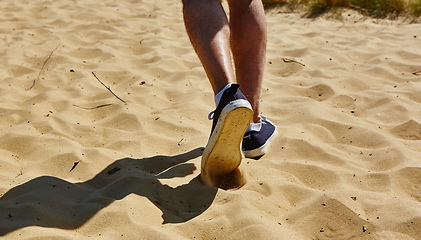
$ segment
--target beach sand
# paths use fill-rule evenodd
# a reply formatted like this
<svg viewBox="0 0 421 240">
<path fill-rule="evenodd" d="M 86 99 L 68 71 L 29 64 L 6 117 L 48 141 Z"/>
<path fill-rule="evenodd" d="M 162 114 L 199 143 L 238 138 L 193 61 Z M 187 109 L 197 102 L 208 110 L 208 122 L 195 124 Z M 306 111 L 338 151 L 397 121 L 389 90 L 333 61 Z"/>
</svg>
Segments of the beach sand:
<svg viewBox="0 0 421 240">
<path fill-rule="evenodd" d="M 214 108 L 212 89 L 184 30 L 180 1 L 170 0 L 142 1 L 80 1 L 2 0 L 0 4 L 0 95 L 0 238 L 9 239 L 391 239 L 421 239 L 421 42 L 420 25 L 396 21 L 370 19 L 352 11 L 344 11 L 342 19 L 302 18 L 300 13 L 284 13 L 279 9 L 267 10 L 268 48 L 261 103 L 262 113 L 278 126 L 279 133 L 265 156 L 259 160 L 245 159 L 249 180 L 241 189 L 226 191 L 202 185 L 199 175 L 201 155 L 210 133 L 211 123 L 206 117 Z"/>
</svg>

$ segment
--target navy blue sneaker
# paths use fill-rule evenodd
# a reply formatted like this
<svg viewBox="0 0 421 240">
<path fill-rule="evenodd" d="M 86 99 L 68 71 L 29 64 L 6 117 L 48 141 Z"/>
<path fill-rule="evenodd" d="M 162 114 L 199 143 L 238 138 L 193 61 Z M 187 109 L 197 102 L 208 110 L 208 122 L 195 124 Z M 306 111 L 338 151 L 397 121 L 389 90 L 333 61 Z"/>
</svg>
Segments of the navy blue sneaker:
<svg viewBox="0 0 421 240">
<path fill-rule="evenodd" d="M 203 182 L 208 185 L 213 185 L 211 177 L 231 173 L 238 168 L 243 158 L 243 155 L 241 145 L 243 137 L 253 118 L 253 111 L 250 104 L 238 88 L 239 84 L 232 84 L 228 89 L 224 91 L 220 101 L 216 109 L 213 113 L 213 121 L 211 134 L 207 144 L 203 152 L 201 164 L 201 177 Z"/>
<path fill-rule="evenodd" d="M 276 126 L 265 117 L 261 115 L 261 124 L 249 128 L 245 134 L 243 138 L 242 147 L 245 157 L 258 159 L 264 155 L 268 150 L 269 146 L 271 142 L 278 133 Z"/>
</svg>

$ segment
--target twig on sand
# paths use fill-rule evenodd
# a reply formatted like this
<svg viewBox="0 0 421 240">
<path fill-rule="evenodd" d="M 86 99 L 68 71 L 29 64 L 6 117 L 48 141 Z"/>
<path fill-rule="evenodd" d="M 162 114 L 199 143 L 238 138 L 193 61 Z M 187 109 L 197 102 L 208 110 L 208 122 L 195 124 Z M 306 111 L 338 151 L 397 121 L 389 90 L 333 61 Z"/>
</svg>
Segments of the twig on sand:
<svg viewBox="0 0 421 240">
<path fill-rule="evenodd" d="M 283 61 L 286 63 L 295 63 L 299 64 L 303 66 L 304 66 L 306 65 L 295 60 L 287 58 L 283 58 Z"/>
<path fill-rule="evenodd" d="M 33 81 L 32 85 L 28 88 L 27 87 L 26 91 L 31 90 L 34 86 L 36 82 L 36 80 L 38 80 L 40 77 L 41 73 L 43 70 L 47 62 L 52 56 L 53 53 L 58 49 L 60 45 L 58 45 L 50 54 L 48 57 L 44 62 L 42 66 L 36 79 L 33 80 Z"/>
<path fill-rule="evenodd" d="M 75 161 L 73 166 L 70 170 L 69 172 L 72 172 L 70 171 L 74 170 L 74 168 L 78 165 L 80 161 L 78 160 L 76 161 Z"/>
<path fill-rule="evenodd" d="M 421 71 L 416 71 L 418 72 L 416 72 L 411 73 L 417 76 L 421 76 Z"/>
<path fill-rule="evenodd" d="M 181 146 L 183 141 L 186 139 L 184 138 L 183 138 L 178 142 L 178 146 Z"/>
<path fill-rule="evenodd" d="M 96 76 L 94 72 L 92 72 L 93 75 L 105 88 L 118 99 L 124 103 L 125 104 L 127 104 L 124 100 L 117 96 L 110 88 L 111 87 L 108 87 Z"/>
<path fill-rule="evenodd" d="M 110 175 L 111 175 L 115 173 L 120 170 L 122 170 L 118 167 L 116 167 L 112 169 L 107 172 L 109 176 Z"/>
<path fill-rule="evenodd" d="M 104 104 L 93 107 L 84 107 L 73 104 L 73 106 L 83 109 L 88 110 L 92 110 L 108 106 L 113 105 L 111 104 Z"/>
</svg>

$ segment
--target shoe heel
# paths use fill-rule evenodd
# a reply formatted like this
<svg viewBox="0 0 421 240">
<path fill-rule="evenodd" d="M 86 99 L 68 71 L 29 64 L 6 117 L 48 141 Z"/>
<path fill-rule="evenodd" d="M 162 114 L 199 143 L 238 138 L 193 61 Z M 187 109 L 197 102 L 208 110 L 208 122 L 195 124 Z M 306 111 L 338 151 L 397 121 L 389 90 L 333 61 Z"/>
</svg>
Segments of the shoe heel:
<svg viewBox="0 0 421 240">
<path fill-rule="evenodd" d="M 226 190 L 233 189 L 238 189 L 240 188 L 247 183 L 248 177 L 246 169 L 246 164 L 245 166 L 244 161 L 242 161 L 240 165 L 235 169 L 231 172 L 217 175 L 218 174 L 211 174 L 205 171 L 202 171 L 200 176 L 203 183 L 208 186 L 211 186 L 219 188 Z"/>
<path fill-rule="evenodd" d="M 202 156 L 201 169 L 202 174 L 201 177 L 204 183 L 208 185 L 225 189 L 234 188 L 238 188 L 246 183 L 246 176 L 244 168 L 240 166 L 244 157 L 241 149 L 241 145 L 244 134 L 248 127 L 253 117 L 253 112 L 250 105 L 247 101 L 240 99 L 226 106 L 219 117 L 218 122 L 205 148 Z"/>
</svg>

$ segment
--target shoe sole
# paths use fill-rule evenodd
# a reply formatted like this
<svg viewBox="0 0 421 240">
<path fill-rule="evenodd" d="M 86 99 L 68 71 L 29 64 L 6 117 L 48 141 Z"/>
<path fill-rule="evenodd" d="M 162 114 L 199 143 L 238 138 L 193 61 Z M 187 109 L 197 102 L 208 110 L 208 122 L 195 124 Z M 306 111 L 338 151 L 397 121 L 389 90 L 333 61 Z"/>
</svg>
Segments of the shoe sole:
<svg viewBox="0 0 421 240">
<path fill-rule="evenodd" d="M 247 100 L 239 99 L 229 103 L 222 111 L 212 134 L 203 152 L 201 166 L 203 175 L 214 176 L 230 173 L 239 167 L 243 158 L 243 154 L 241 149 L 242 139 L 253 117 L 253 112 L 250 104 Z"/>
<path fill-rule="evenodd" d="M 278 132 L 278 131 L 275 125 L 275 130 L 273 134 L 269 137 L 265 144 L 260 147 L 259 148 L 247 151 L 244 151 L 244 154 L 246 158 L 259 158 L 266 154 L 271 143 L 275 136 L 277 136 Z"/>
</svg>

